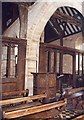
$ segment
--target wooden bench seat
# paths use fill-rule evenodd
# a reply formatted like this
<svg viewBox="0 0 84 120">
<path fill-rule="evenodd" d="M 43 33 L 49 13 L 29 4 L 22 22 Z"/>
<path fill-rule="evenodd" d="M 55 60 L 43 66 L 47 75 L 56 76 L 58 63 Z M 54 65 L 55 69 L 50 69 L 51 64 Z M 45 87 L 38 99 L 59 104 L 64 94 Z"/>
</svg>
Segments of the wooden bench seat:
<svg viewBox="0 0 84 120">
<path fill-rule="evenodd" d="M 84 114 L 82 115 L 81 115 L 71 120 L 84 120 Z"/>
<path fill-rule="evenodd" d="M 64 107 L 65 107 L 67 103 L 67 100 L 64 100 L 57 102 L 50 103 L 44 104 L 40 102 L 39 101 L 39 100 L 43 99 L 44 99 L 48 96 L 45 94 L 39 94 L 41 95 L 30 96 L 21 98 L 17 98 L 5 100 L 0 101 L 0 106 L 2 106 L 2 115 L 3 119 L 13 119 L 17 118 L 15 119 L 21 118 L 23 120 L 27 120 L 29 118 L 51 118 L 56 116 L 57 115 L 61 116 L 60 115 L 61 113 L 61 109 L 59 108 Z M 14 105 L 10 106 L 9 107 L 9 108 L 6 106 L 12 104 Z M 38 101 L 34 102 L 33 100 L 38 100 Z M 33 102 L 28 102 L 31 100 Z M 21 102 L 22 102 L 24 103 L 19 104 Z M 25 104 L 24 101 L 25 101 L 26 101 Z"/>
<path fill-rule="evenodd" d="M 3 107 L 2 106 L 2 110 L 6 112 L 15 111 L 13 110 L 18 110 L 31 107 L 41 105 L 43 103 L 39 102 L 35 101 L 37 102 L 32 102 L 26 103 L 16 104 L 10 107 L 9 106 L 5 107 L 7 106 Z"/>
<path fill-rule="evenodd" d="M 0 101 L 0 105 L 2 106 L 2 110 L 5 111 L 9 111 L 21 109 L 30 107 L 40 105 L 43 103 L 39 102 L 41 100 L 44 98 L 46 98 L 46 94 L 41 94 L 39 95 L 31 96 L 19 98 L 17 98 L 5 100 Z M 33 100 L 37 100 L 38 98 L 39 101 L 33 102 Z M 12 105 L 12 106 L 9 105 L 13 104 Z"/>
<path fill-rule="evenodd" d="M 84 91 L 84 87 L 79 87 L 81 88 L 75 88 L 68 90 L 68 94 L 72 94 L 76 93 L 80 91 Z"/>
<path fill-rule="evenodd" d="M 64 99 L 65 98 L 66 98 L 72 101 L 72 106 L 77 109 L 78 107 L 82 107 L 84 110 L 84 87 L 79 87 L 81 88 L 75 88 L 68 90 L 65 91 Z"/>
<path fill-rule="evenodd" d="M 58 109 L 56 109 L 62 107 L 60 106 L 65 106 L 67 104 L 66 100 L 62 100 L 64 101 L 55 102 L 42 105 L 36 106 L 29 108 L 25 108 L 12 111 L 9 112 L 5 111 L 3 113 L 3 118 L 10 119 L 23 117 L 28 118 L 46 118 L 44 117 L 52 118 L 52 116 L 55 117 L 56 115 L 60 115 L 61 113 L 62 112 Z"/>
<path fill-rule="evenodd" d="M 39 95 L 29 96 L 27 97 L 17 98 L 5 100 L 0 101 L 0 106 L 12 104 L 23 102 L 33 100 L 46 98 L 48 96 L 45 94 L 41 94 Z"/>
</svg>

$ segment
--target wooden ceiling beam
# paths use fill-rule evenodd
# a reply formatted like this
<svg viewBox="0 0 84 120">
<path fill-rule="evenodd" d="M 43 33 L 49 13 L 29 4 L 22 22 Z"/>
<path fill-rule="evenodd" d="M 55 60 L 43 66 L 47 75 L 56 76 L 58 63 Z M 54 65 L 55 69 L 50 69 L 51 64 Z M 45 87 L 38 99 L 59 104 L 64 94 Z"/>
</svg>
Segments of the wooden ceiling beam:
<svg viewBox="0 0 84 120">
<path fill-rule="evenodd" d="M 58 21 L 53 18 L 51 18 L 51 22 L 52 22 L 57 31 L 58 36 L 61 38 L 64 36 L 64 32 L 61 28 L 59 24 L 56 22 Z"/>
<path fill-rule="evenodd" d="M 82 20 L 80 20 L 71 16 L 65 14 L 58 11 L 56 11 L 53 15 L 52 17 L 55 18 L 62 20 L 66 22 L 77 26 L 82 27 Z"/>
<path fill-rule="evenodd" d="M 31 5 L 35 2 L 13 2 L 13 3 L 18 5 L 22 5 L 26 7 L 32 6 Z"/>
</svg>

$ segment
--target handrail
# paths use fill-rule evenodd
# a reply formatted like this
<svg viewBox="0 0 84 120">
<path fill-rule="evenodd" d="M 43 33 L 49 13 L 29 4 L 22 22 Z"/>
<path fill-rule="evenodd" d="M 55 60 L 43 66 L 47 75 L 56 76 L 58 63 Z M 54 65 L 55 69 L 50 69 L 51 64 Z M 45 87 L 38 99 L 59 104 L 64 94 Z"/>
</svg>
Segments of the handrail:
<svg viewBox="0 0 84 120">
<path fill-rule="evenodd" d="M 40 43 L 40 46 L 43 47 L 49 48 L 49 50 L 52 49 L 63 50 L 64 51 L 71 52 L 84 53 L 84 51 L 72 48 L 63 46 L 50 44 L 48 43 Z"/>
</svg>

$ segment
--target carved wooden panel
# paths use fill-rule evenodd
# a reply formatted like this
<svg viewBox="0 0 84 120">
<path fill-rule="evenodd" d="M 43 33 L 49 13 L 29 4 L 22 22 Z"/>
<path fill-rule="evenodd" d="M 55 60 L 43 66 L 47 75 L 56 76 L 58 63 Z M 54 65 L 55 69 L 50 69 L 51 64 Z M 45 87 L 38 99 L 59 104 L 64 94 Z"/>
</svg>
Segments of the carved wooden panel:
<svg viewBox="0 0 84 120">
<path fill-rule="evenodd" d="M 47 98 L 50 99 L 56 96 L 56 74 L 52 73 L 33 73 L 34 79 L 33 89 L 33 93 L 34 95 L 38 94 L 45 93 L 47 94 Z"/>
</svg>

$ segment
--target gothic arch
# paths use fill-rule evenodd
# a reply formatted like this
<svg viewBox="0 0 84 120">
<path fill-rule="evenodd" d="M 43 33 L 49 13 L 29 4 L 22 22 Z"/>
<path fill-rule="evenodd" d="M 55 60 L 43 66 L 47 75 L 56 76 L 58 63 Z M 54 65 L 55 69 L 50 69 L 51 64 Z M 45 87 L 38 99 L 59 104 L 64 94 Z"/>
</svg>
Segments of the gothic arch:
<svg viewBox="0 0 84 120">
<path fill-rule="evenodd" d="M 37 2 L 40 0 L 36 0 L 38 1 L 33 5 L 35 6 L 32 6 L 30 13 L 32 14 L 29 14 L 29 19 L 30 17 L 29 22 L 32 18 L 31 18 L 33 15 L 34 12 L 35 14 L 33 18 L 35 18 L 33 19 L 31 24 L 30 22 L 28 23 L 32 25 L 29 25 L 30 27 L 28 31 L 28 37 L 30 34 L 31 38 L 29 37 L 31 40 L 30 41 L 34 39 L 35 40 L 37 41 L 38 38 L 38 41 L 40 37 L 42 32 L 45 27 L 45 26 L 50 18 L 56 10 L 57 8 L 63 6 L 67 6 L 76 8 L 76 6 L 78 11 L 81 13 L 82 9 L 82 5 L 81 8 L 81 9 L 77 7 L 78 5 L 76 2 L 76 4 L 74 4 L 71 2 L 62 2 L 64 3 L 56 2 Z M 79 5 L 80 6 L 80 3 Z"/>
</svg>

